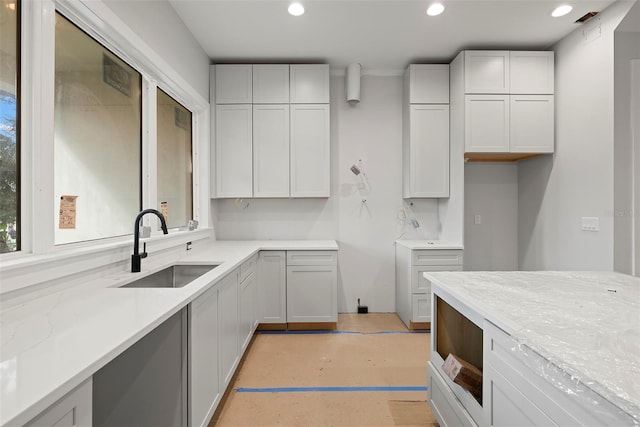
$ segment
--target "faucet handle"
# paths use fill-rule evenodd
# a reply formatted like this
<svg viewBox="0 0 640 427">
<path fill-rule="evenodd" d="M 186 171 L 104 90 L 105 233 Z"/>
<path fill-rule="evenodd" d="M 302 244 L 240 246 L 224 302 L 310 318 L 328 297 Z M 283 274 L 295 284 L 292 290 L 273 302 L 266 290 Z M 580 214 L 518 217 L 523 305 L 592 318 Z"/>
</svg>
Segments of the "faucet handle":
<svg viewBox="0 0 640 427">
<path fill-rule="evenodd" d="M 148 254 L 147 255 L 146 248 L 146 242 L 143 242 L 143 248 L 142 253 L 138 254 L 140 255 L 140 258 L 146 258 Z"/>
</svg>

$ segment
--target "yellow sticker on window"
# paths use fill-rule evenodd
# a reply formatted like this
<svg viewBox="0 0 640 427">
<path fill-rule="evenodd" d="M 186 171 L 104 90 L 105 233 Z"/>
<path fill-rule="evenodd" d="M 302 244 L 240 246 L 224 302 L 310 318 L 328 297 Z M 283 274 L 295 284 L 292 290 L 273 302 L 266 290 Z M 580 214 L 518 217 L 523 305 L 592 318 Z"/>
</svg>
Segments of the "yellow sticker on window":
<svg viewBox="0 0 640 427">
<path fill-rule="evenodd" d="M 160 203 L 161 208 L 161 212 L 164 218 L 166 223 L 168 223 L 169 219 L 168 218 L 168 203 L 165 201 L 164 201 Z"/>
<path fill-rule="evenodd" d="M 76 200 L 78 196 L 70 195 L 64 195 L 60 197 L 59 224 L 59 229 L 76 229 Z"/>
</svg>

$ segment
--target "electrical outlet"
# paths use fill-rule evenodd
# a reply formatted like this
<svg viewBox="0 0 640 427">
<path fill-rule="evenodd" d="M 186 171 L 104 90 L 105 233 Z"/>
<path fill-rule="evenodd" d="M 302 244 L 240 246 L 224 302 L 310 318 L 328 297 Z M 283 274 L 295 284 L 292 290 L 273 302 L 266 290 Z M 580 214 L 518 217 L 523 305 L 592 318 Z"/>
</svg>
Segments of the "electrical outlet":
<svg viewBox="0 0 640 427">
<path fill-rule="evenodd" d="M 478 214 L 474 216 L 474 224 L 476 225 L 480 225 L 481 223 L 481 215 Z"/>
<path fill-rule="evenodd" d="M 595 232 L 599 231 L 599 218 L 597 217 L 582 217 L 581 219 L 582 223 L 581 228 L 584 231 L 590 231 Z"/>
</svg>

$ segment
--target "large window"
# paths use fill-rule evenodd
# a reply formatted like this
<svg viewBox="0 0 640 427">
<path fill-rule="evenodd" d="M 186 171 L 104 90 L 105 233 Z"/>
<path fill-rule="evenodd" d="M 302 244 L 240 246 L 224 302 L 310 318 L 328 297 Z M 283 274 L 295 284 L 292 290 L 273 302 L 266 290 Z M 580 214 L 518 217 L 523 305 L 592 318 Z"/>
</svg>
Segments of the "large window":
<svg viewBox="0 0 640 427">
<path fill-rule="evenodd" d="M 162 90 L 157 89 L 157 181 L 158 205 L 164 214 L 169 229 L 187 225 L 188 221 L 193 218 L 192 197 L 192 113 L 176 101 Z"/>
<path fill-rule="evenodd" d="M 19 56 L 20 29 L 19 24 L 19 0 L 0 0 L 0 253 L 12 252 L 20 249 L 19 168 L 19 67 L 20 63 Z"/>
<path fill-rule="evenodd" d="M 57 214 L 54 220 L 55 244 L 61 244 L 131 234 L 135 216 L 142 208 L 141 186 L 142 80 L 140 73 L 128 65 L 61 15 L 56 15 L 55 43 L 55 100 L 54 201 Z"/>
</svg>

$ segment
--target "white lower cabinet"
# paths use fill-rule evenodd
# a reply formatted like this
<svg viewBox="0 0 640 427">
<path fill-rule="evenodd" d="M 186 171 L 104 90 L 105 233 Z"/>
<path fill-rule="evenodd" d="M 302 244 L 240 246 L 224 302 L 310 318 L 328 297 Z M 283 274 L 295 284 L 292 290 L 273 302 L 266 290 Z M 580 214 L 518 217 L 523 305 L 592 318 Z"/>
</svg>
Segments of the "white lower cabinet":
<svg viewBox="0 0 640 427">
<path fill-rule="evenodd" d="M 238 298 L 238 288 L 239 270 L 235 271 L 222 280 L 219 286 L 219 317 L 220 321 L 219 354 L 220 359 L 219 380 L 219 390 L 225 390 L 233 375 L 240 358 L 239 349 L 239 320 L 238 311 L 239 307 Z"/>
<path fill-rule="evenodd" d="M 337 253 L 333 251 L 287 251 L 287 323 L 337 323 Z"/>
<path fill-rule="evenodd" d="M 396 242 L 396 312 L 401 319 L 409 329 L 430 329 L 432 320 L 431 287 L 429 281 L 424 278 L 423 273 L 438 271 L 461 271 L 463 251 L 456 249 L 412 249 Z"/>
<path fill-rule="evenodd" d="M 337 266 L 287 266 L 287 322 L 337 322 Z"/>
<path fill-rule="evenodd" d="M 189 324 L 190 330 L 189 337 L 190 343 L 189 368 L 190 426 L 206 426 L 213 415 L 221 396 L 221 391 L 219 387 L 218 356 L 219 327 L 218 308 L 219 290 L 215 287 L 210 289 L 191 303 L 189 310 Z"/>
<path fill-rule="evenodd" d="M 259 315 L 259 323 L 270 324 L 285 324 L 287 320 L 286 313 L 286 251 L 260 251 L 258 261 L 258 290 L 257 294 L 260 307 L 258 311 Z"/>
<path fill-rule="evenodd" d="M 240 353 L 244 352 L 251 340 L 256 324 L 256 277 L 255 273 L 256 259 L 252 259 L 245 262 L 241 268 L 241 282 L 239 288 L 239 315 L 240 321 L 239 328 L 240 340 L 239 338 Z"/>
<path fill-rule="evenodd" d="M 30 427 L 34 426 L 43 427 L 88 427 L 92 426 L 92 379 L 90 378 L 80 385 L 40 414 L 34 419 L 25 425 Z"/>
</svg>

